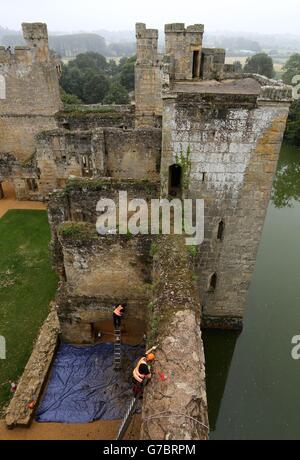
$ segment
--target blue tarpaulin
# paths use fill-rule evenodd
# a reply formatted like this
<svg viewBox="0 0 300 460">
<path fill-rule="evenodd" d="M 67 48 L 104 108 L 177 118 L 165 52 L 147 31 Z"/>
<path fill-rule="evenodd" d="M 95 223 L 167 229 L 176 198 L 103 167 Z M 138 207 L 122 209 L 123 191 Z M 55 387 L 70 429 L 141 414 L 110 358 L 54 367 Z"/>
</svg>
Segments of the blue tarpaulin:
<svg viewBox="0 0 300 460">
<path fill-rule="evenodd" d="M 114 355 L 113 357 L 114 348 L 113 344 L 102 344 L 86 347 L 82 347 L 66 344 L 61 344 L 55 359 L 48 384 L 36 415 L 36 421 L 41 422 L 86 423 L 101 419 L 106 420 L 122 419 L 132 396 L 132 384 L 131 380 L 133 364 L 136 359 L 144 354 L 144 346 L 136 346 L 122 345 L 122 354 L 123 370 L 117 371 L 113 369 Z"/>
</svg>

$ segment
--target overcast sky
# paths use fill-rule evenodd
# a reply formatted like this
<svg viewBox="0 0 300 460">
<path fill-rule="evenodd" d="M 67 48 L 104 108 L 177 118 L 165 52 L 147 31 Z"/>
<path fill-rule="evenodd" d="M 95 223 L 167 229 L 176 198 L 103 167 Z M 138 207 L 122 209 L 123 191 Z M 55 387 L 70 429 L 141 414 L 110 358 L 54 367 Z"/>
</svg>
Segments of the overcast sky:
<svg viewBox="0 0 300 460">
<path fill-rule="evenodd" d="M 300 0 L 294 0 L 180 0 L 49 0 L 1 0 L 1 6 L 0 25 L 19 30 L 21 22 L 46 22 L 50 31 L 92 31 L 101 29 L 114 30 L 129 30 L 134 28 L 135 22 L 146 22 L 148 26 L 162 29 L 165 23 L 174 22 L 184 22 L 188 24 L 203 23 L 209 31 L 225 30 L 230 31 L 241 31 L 265 33 L 287 33 L 300 35 Z"/>
</svg>

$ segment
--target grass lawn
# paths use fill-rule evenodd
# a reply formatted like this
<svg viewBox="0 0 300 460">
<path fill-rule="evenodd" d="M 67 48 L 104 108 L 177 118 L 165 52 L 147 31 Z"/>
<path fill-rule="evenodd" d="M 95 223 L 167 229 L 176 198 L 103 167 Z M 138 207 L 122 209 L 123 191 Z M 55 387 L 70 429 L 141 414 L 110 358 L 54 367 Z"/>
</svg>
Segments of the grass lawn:
<svg viewBox="0 0 300 460">
<path fill-rule="evenodd" d="M 7 360 L 0 360 L 0 413 L 11 397 L 8 380 L 14 381 L 20 377 L 31 353 L 33 345 L 40 327 L 47 316 L 49 309 L 49 303 L 55 296 L 58 278 L 51 268 L 48 246 L 50 239 L 50 232 L 46 212 L 42 211 L 20 210 L 10 210 L 0 220 L 0 335 L 6 338 Z"/>
</svg>

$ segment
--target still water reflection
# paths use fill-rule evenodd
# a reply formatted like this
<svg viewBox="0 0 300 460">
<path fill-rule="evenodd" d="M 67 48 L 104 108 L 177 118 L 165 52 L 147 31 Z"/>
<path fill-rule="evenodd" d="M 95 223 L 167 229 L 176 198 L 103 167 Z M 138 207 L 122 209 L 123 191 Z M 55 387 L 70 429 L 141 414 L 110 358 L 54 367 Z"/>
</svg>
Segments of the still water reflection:
<svg viewBox="0 0 300 460">
<path fill-rule="evenodd" d="M 272 200 L 269 206 L 257 260 L 256 270 L 252 279 L 243 331 L 239 336 L 233 333 L 220 331 L 205 331 L 204 336 L 207 365 L 207 383 L 211 430 L 211 439 L 300 439 L 300 361 L 293 361 L 291 357 L 291 340 L 293 336 L 300 335 L 300 149 L 288 146 L 283 146 L 274 185 Z"/>
</svg>

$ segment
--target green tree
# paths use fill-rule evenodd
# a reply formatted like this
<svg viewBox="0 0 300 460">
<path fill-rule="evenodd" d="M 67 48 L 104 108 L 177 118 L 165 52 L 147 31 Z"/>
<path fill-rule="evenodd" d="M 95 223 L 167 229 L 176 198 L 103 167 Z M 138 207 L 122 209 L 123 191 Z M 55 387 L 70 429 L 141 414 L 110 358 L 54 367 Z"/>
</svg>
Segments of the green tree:
<svg viewBox="0 0 300 460">
<path fill-rule="evenodd" d="M 108 69 L 108 64 L 105 57 L 100 54 L 93 52 L 89 52 L 87 53 L 79 54 L 74 60 L 69 63 L 70 68 L 77 68 L 83 71 L 85 71 L 88 69 L 98 70 L 99 71 L 104 72 Z"/>
<path fill-rule="evenodd" d="M 83 93 L 82 91 L 84 83 L 84 76 L 82 72 L 79 68 L 75 67 L 71 67 L 68 65 L 63 65 L 62 70 L 62 74 L 60 82 L 61 86 L 65 92 L 75 95 L 81 99 L 83 99 Z"/>
<path fill-rule="evenodd" d="M 107 94 L 109 89 L 109 83 L 107 77 L 103 74 L 90 70 L 85 73 L 84 80 L 83 88 L 82 90 L 83 96 L 82 98 L 85 103 L 90 104 L 94 104 L 103 102 L 104 98 Z"/>
<path fill-rule="evenodd" d="M 300 146 L 300 100 L 297 100 L 292 103 L 288 119 L 285 135 L 285 140 L 289 143 L 298 146 Z"/>
<path fill-rule="evenodd" d="M 283 81 L 287 84 L 291 84 L 292 82 L 293 77 L 297 75 L 300 75 L 300 54 L 298 53 L 294 53 L 289 59 L 284 66 L 283 69 L 284 72 L 282 76 Z"/>
<path fill-rule="evenodd" d="M 128 91 L 132 91 L 134 90 L 135 82 L 135 67 L 136 57 L 134 56 L 122 62 L 122 59 L 120 65 L 121 65 L 120 80 L 121 85 L 127 89 Z"/>
<path fill-rule="evenodd" d="M 273 61 L 272 58 L 265 53 L 259 53 L 247 59 L 244 69 L 244 73 L 253 73 L 263 75 L 269 78 L 273 78 L 275 74 L 274 69 Z"/>
<path fill-rule="evenodd" d="M 63 104 L 70 105 L 77 105 L 82 104 L 82 100 L 77 96 L 73 94 L 70 94 L 65 91 L 61 88 L 61 99 L 63 103 Z"/>
<path fill-rule="evenodd" d="M 110 86 L 109 91 L 104 100 L 104 103 L 109 104 L 114 104 L 112 103 L 119 104 L 128 104 L 129 102 L 129 98 L 128 93 L 126 90 L 120 83 L 116 82 L 112 82 Z"/>
<path fill-rule="evenodd" d="M 67 65 L 63 65 L 62 71 L 61 84 L 62 89 L 69 95 L 74 95 L 81 99 L 84 103 L 90 104 L 103 102 L 104 98 L 112 103 L 123 104 L 127 104 L 129 100 L 128 92 L 134 89 L 134 73 L 135 57 L 121 59 L 119 65 L 115 61 L 111 60 L 107 62 L 105 57 L 99 54 L 90 51 L 89 53 L 81 54 Z"/>
</svg>

